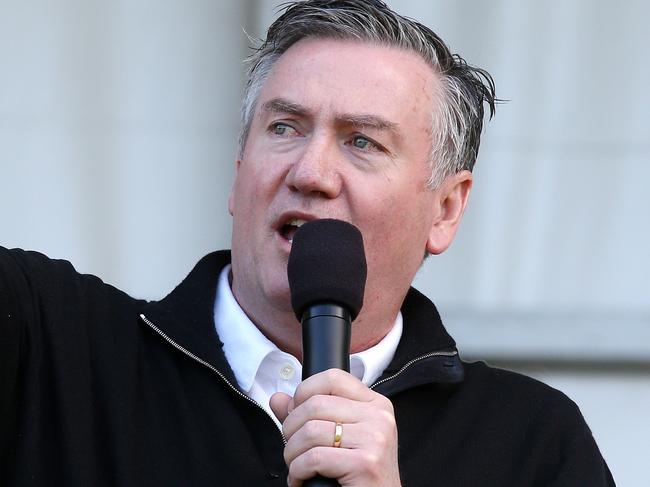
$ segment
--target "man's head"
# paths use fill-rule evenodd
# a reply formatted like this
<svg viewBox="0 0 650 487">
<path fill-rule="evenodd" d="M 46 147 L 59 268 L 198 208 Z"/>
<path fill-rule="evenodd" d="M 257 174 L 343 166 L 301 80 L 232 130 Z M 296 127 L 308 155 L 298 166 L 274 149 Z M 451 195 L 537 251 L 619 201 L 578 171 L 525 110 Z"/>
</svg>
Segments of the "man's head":
<svg viewBox="0 0 650 487">
<path fill-rule="evenodd" d="M 292 233 L 300 221 L 333 217 L 356 225 L 363 234 L 368 270 L 364 305 L 353 328 L 352 350 L 362 349 L 378 341 L 389 330 L 425 252 L 440 253 L 450 245 L 463 213 L 471 185 L 470 166 L 474 163 L 482 117 L 482 101 L 492 86 L 479 88 L 479 76 L 466 74 L 449 82 L 440 66 L 413 49 L 378 38 L 348 34 L 343 24 L 363 31 L 361 24 L 396 34 L 406 29 L 383 17 L 391 13 L 380 2 L 367 3 L 365 13 L 358 11 L 362 2 L 337 2 L 315 1 L 293 6 L 271 27 L 265 50 L 279 50 L 268 57 L 257 55 L 245 102 L 242 145 L 237 163 L 237 175 L 228 204 L 233 217 L 233 291 L 240 305 L 266 335 L 285 349 L 299 356 L 300 340 L 290 303 L 286 270 Z M 443 55 L 445 64 L 464 65 L 453 58 L 435 35 L 427 30 L 420 43 L 429 38 L 438 59 Z M 455 167 L 438 170 L 432 178 L 431 152 Z M 457 88 L 448 104 L 445 91 L 462 77 L 469 83 Z M 319 24 L 324 14 L 332 33 Z M 432 149 L 432 141 L 443 141 Z M 462 162 L 464 152 L 471 160 Z"/>
<path fill-rule="evenodd" d="M 411 19 L 401 16 L 387 7 L 384 2 L 377 0 L 316 0 L 287 4 L 284 13 L 269 28 L 266 39 L 249 59 L 249 72 L 242 105 L 239 150 L 241 156 L 244 149 L 261 90 L 270 71 L 281 55 L 295 43 L 306 37 L 356 40 L 408 50 L 418 54 L 440 75 L 440 92 L 435 95 L 436 105 L 432 107 L 432 134 L 430 158 L 431 176 L 428 183 L 431 188 L 438 187 L 448 175 L 464 170 L 472 171 L 478 154 L 484 115 L 484 101 L 488 105 L 491 118 L 495 109 L 495 92 L 493 80 L 487 71 L 470 66 L 459 56 L 452 53 L 442 40 L 429 28 Z"/>
</svg>

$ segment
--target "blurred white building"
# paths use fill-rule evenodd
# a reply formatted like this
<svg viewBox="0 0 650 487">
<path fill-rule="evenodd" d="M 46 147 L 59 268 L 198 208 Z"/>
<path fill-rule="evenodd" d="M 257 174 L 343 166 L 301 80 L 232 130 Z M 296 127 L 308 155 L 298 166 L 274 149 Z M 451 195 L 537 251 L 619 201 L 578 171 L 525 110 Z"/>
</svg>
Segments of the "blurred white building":
<svg viewBox="0 0 650 487">
<path fill-rule="evenodd" d="M 644 465 L 650 455 L 650 128 L 649 3 L 639 0 L 620 2 L 593 0 L 522 2 L 516 0 L 402 1 L 389 2 L 398 10 L 429 25 L 469 61 L 493 73 L 499 97 L 509 100 L 486 127 L 468 214 L 454 246 L 446 254 L 428 260 L 415 284 L 435 301 L 465 357 L 481 359 L 536 375 L 568 393 L 580 405 L 620 486 L 646 486 Z M 35 249 L 73 262 L 79 271 L 92 273 L 138 297 L 157 298 L 167 293 L 205 252 L 229 246 L 230 224 L 226 201 L 234 170 L 244 56 L 248 53 L 246 32 L 259 37 L 272 19 L 275 2 L 190 0 L 186 2 L 53 0 L 0 1 L 0 245 Z"/>
</svg>

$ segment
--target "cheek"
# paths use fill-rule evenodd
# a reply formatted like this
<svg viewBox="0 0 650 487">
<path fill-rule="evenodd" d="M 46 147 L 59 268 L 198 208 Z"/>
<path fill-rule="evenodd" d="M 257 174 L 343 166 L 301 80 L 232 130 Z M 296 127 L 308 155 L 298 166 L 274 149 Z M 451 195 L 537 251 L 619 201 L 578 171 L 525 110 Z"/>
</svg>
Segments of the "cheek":
<svg viewBox="0 0 650 487">
<path fill-rule="evenodd" d="M 381 265 L 389 261 L 394 253 L 394 247 L 399 247 L 402 240 L 402 223 L 405 217 L 397 199 L 393 195 L 382 198 L 376 198 L 366 201 L 366 206 L 369 210 L 359 221 L 364 239 L 366 254 L 370 264 L 371 259 Z"/>
<path fill-rule="evenodd" d="M 233 193 L 231 197 L 235 206 L 239 207 L 240 213 L 243 208 L 254 206 L 257 198 L 261 197 L 264 191 L 264 188 L 268 186 L 268 171 L 261 170 L 261 165 L 257 165 L 248 161 L 242 164 L 237 174 L 233 189 Z"/>
<path fill-rule="evenodd" d="M 233 229 L 239 238 L 243 238 L 251 232 L 251 227 L 257 226 L 256 219 L 260 218 L 258 209 L 261 205 L 259 203 L 257 182 L 255 176 L 248 171 L 243 169 L 238 172 L 229 200 L 229 209 L 233 217 Z"/>
<path fill-rule="evenodd" d="M 269 191 L 274 190 L 284 181 L 284 177 L 288 169 L 289 161 L 293 158 L 288 154 L 278 154 L 267 148 L 256 145 L 253 149 L 246 154 L 245 160 L 240 165 L 237 178 L 245 188 L 245 192 L 251 195 L 262 194 Z"/>
<path fill-rule="evenodd" d="M 405 201 L 404 195 L 387 194 L 384 192 L 383 196 L 370 199 L 366 203 L 366 208 L 371 209 L 367 213 L 371 215 L 369 222 L 369 226 L 373 229 L 373 233 L 380 234 L 379 240 L 386 239 L 391 239 L 399 236 L 406 223 L 408 226 L 409 220 L 413 217 L 409 206 Z M 380 191 L 374 194 L 382 194 Z"/>
<path fill-rule="evenodd" d="M 371 226 L 372 230 L 369 234 L 370 244 L 380 253 L 385 255 L 385 259 L 379 254 L 378 259 L 386 260 L 389 265 L 391 256 L 399 261 L 414 259 L 419 260 L 425 251 L 431 218 L 426 199 L 421 195 L 413 193 L 408 197 L 403 195 L 389 197 L 378 203 L 376 207 L 383 209 L 374 215 Z"/>
</svg>

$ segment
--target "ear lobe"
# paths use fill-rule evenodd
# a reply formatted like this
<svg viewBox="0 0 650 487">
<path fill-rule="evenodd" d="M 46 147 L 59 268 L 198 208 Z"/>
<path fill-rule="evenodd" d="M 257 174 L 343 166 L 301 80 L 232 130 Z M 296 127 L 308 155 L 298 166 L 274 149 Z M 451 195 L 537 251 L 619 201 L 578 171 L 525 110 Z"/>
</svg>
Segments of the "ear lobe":
<svg viewBox="0 0 650 487">
<path fill-rule="evenodd" d="M 231 216 L 235 215 L 234 214 L 234 196 L 237 177 L 239 169 L 241 164 L 241 160 L 237 159 L 235 163 L 235 179 L 231 188 L 230 193 L 228 199 L 228 211 Z"/>
<path fill-rule="evenodd" d="M 231 216 L 234 216 L 234 193 L 233 195 L 234 189 L 234 185 L 231 189 L 228 199 L 228 211 Z"/>
<path fill-rule="evenodd" d="M 437 208 L 435 208 L 436 216 L 433 220 L 426 246 L 427 252 L 435 255 L 440 254 L 446 250 L 451 244 L 461 221 L 466 207 L 473 182 L 472 173 L 464 169 L 463 171 L 448 177 L 436 191 L 439 195 L 436 199 Z"/>
</svg>

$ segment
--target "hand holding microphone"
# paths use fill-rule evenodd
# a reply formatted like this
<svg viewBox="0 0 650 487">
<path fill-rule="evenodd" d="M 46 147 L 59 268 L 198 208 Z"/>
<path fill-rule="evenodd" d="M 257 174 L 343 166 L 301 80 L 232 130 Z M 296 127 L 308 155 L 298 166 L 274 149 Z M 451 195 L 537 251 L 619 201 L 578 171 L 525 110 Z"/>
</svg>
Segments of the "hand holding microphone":
<svg viewBox="0 0 650 487">
<path fill-rule="evenodd" d="M 289 484 L 313 487 L 338 486 L 337 478 L 344 485 L 399 485 L 399 473 L 397 463 L 397 435 L 392 405 L 387 398 L 371 390 L 349 373 L 350 325 L 361 309 L 366 277 L 366 265 L 361 234 L 355 226 L 336 220 L 316 220 L 303 225 L 294 235 L 288 269 L 293 309 L 303 328 L 303 380 L 292 399 L 277 393 L 272 399 L 272 407 L 283 423 L 283 430 L 287 440 L 284 455 L 289 468 Z"/>
</svg>

